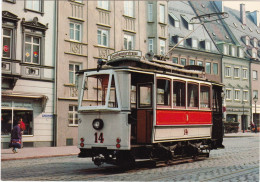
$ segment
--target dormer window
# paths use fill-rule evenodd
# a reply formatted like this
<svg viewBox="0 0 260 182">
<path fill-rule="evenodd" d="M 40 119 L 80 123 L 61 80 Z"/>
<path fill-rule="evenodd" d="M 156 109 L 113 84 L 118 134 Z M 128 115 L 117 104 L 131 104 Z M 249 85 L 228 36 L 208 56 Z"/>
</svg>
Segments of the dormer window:
<svg viewBox="0 0 260 182">
<path fill-rule="evenodd" d="M 251 42 L 253 46 L 253 47 L 257 47 L 257 42 L 258 42 L 256 38 L 252 38 L 251 41 Z"/>
<path fill-rule="evenodd" d="M 180 26 L 180 22 L 178 18 L 172 13 L 171 12 L 169 13 L 170 17 L 170 21 L 174 27 L 178 28 Z"/>
<path fill-rule="evenodd" d="M 194 48 L 198 48 L 198 40 L 196 39 L 192 39 L 192 47 Z"/>
<path fill-rule="evenodd" d="M 245 30 L 245 26 L 241 25 L 241 27 L 244 31 Z"/>
<path fill-rule="evenodd" d="M 205 49 L 206 51 L 210 51 L 211 49 L 211 43 L 209 41 L 205 40 L 200 42 L 201 48 Z"/>
<path fill-rule="evenodd" d="M 236 55 L 235 46 L 230 46 L 231 48 L 231 55 L 235 57 Z"/>
<path fill-rule="evenodd" d="M 242 58 L 244 57 L 244 52 L 242 48 L 240 47 L 238 48 L 239 52 L 239 57 Z"/>
<path fill-rule="evenodd" d="M 184 15 L 181 15 L 182 18 L 185 26 L 188 30 L 193 30 L 194 28 L 193 24 L 189 23 L 189 22 L 188 18 Z"/>
<path fill-rule="evenodd" d="M 252 32 L 253 31 L 252 28 L 248 27 L 248 29 Z"/>
<path fill-rule="evenodd" d="M 178 37 L 178 44 L 180 42 L 179 46 L 183 46 L 184 45 L 184 41 L 182 41 L 183 39 L 183 37 Z"/>
<path fill-rule="evenodd" d="M 252 54 L 252 58 L 256 58 L 256 53 L 254 51 Z"/>
<path fill-rule="evenodd" d="M 257 29 L 256 31 L 259 35 L 260 34 L 260 30 Z"/>
<path fill-rule="evenodd" d="M 226 34 L 225 38 L 226 36 L 226 39 L 230 39 L 229 38 Z"/>
<path fill-rule="evenodd" d="M 233 23 L 236 28 L 237 28 L 237 24 L 235 23 Z"/>
<path fill-rule="evenodd" d="M 223 54 L 227 55 L 228 53 L 228 46 L 223 44 Z"/>
</svg>

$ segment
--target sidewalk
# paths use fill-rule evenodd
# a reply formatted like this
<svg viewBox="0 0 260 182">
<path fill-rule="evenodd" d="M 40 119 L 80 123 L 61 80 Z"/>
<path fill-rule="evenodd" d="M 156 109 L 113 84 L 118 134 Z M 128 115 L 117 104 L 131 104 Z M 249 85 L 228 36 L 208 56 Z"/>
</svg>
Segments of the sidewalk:
<svg viewBox="0 0 260 182">
<path fill-rule="evenodd" d="M 224 134 L 224 138 L 231 137 L 259 137 L 260 135 L 259 131 L 258 133 L 248 132 L 242 133 L 244 132 L 239 132 L 237 133 L 226 133 Z"/>
<path fill-rule="evenodd" d="M 26 148 L 18 149 L 18 153 L 13 153 L 11 148 L 9 149 L 1 149 L 1 161 L 14 160 L 35 158 L 54 157 L 62 156 L 79 155 L 77 154 L 81 151 L 76 147 L 78 146 L 64 146 L 62 147 L 42 147 Z M 233 137 L 259 137 L 260 135 L 260 133 L 255 133 L 247 132 L 245 133 L 239 132 L 237 133 L 226 133 L 224 136 L 224 138 Z"/>
<path fill-rule="evenodd" d="M 9 149 L 1 149 L 1 161 L 12 160 L 27 159 L 34 158 L 53 157 L 63 156 L 78 155 L 78 153 L 81 151 L 76 147 L 78 146 L 65 146 L 61 147 L 42 147 L 26 148 L 18 149 L 18 153 L 13 153 L 11 148 Z"/>
</svg>

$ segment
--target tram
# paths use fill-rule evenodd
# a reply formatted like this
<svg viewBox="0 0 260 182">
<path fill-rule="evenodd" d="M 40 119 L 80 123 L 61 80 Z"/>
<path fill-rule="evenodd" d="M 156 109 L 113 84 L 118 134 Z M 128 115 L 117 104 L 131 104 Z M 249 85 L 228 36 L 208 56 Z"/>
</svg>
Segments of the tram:
<svg viewBox="0 0 260 182">
<path fill-rule="evenodd" d="M 80 70 L 78 73 L 78 88 L 79 94 L 78 117 L 78 148 L 80 149 L 79 158 L 91 157 L 94 163 L 99 166 L 103 163 L 119 165 L 133 165 L 137 159 L 164 160 L 164 161 L 171 160 L 179 156 L 194 157 L 204 154 L 208 156 L 210 150 L 223 147 L 222 143 L 223 139 L 223 120 L 222 106 L 223 84 L 205 79 L 204 67 L 192 65 L 188 66 L 184 66 L 157 59 L 149 54 L 142 56 L 140 51 L 120 51 L 109 55 L 106 62 L 100 60 L 97 69 Z"/>
</svg>

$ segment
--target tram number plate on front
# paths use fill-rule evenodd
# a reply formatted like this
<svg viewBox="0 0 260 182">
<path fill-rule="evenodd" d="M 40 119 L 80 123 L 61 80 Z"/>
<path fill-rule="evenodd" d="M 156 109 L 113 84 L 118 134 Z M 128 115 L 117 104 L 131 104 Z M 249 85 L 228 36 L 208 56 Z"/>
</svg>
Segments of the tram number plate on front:
<svg viewBox="0 0 260 182">
<path fill-rule="evenodd" d="M 95 143 L 103 143 L 104 141 L 103 133 L 101 131 L 100 135 L 97 131 L 94 135 L 95 135 Z"/>
</svg>

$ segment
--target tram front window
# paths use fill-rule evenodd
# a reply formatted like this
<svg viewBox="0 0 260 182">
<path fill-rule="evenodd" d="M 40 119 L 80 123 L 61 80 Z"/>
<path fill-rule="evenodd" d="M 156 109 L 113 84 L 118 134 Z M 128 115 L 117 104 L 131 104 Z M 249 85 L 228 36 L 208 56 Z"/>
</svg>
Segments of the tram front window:
<svg viewBox="0 0 260 182">
<path fill-rule="evenodd" d="M 81 106 L 86 106 L 89 108 L 95 106 L 95 108 L 98 106 L 106 106 L 110 108 L 117 108 L 118 106 L 116 94 L 116 89 L 114 75 L 105 74 L 101 74 L 99 75 L 95 75 L 89 76 L 85 78 L 85 83 L 83 95 L 81 98 Z M 110 85 L 110 90 L 108 90 L 109 88 L 109 83 Z M 110 80 L 110 76 L 111 78 L 111 83 Z"/>
</svg>

